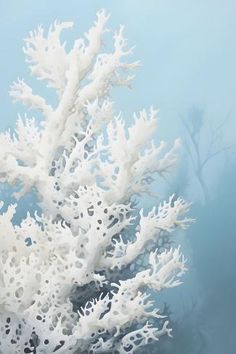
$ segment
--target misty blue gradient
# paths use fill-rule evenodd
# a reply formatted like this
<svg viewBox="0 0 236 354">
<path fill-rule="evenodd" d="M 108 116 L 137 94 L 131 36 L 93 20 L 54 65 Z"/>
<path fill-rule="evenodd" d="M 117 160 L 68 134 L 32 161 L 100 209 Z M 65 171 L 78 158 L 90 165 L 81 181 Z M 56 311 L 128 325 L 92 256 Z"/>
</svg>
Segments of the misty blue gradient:
<svg viewBox="0 0 236 354">
<path fill-rule="evenodd" d="M 23 38 L 40 23 L 46 28 L 55 20 L 74 22 L 74 29 L 65 33 L 69 47 L 74 38 L 83 34 L 93 23 L 97 9 L 105 8 L 111 15 L 108 26 L 113 30 L 121 24 L 125 24 L 125 34 L 131 47 L 136 46 L 131 60 L 141 59 L 142 66 L 137 70 L 132 89 L 114 89 L 113 96 L 117 113 L 121 111 L 129 123 L 133 112 L 151 105 L 159 109 L 159 128 L 155 140 L 163 139 L 171 142 L 179 135 L 183 142 L 189 142 L 180 117 L 188 118 L 193 107 L 203 112 L 204 126 L 201 132 L 201 152 L 204 157 L 211 135 L 211 126 L 215 127 L 227 118 L 220 131 L 219 149 L 227 147 L 223 154 L 218 154 L 207 165 L 203 175 L 210 194 L 210 200 L 204 204 L 203 194 L 184 148 L 182 150 L 182 163 L 173 176 L 167 178 L 166 186 L 157 187 L 157 193 L 163 196 L 167 193 L 177 192 L 193 202 L 191 215 L 196 218 L 196 224 L 186 233 L 181 233 L 177 236 L 189 258 L 189 272 L 182 287 L 163 294 L 163 299 L 171 304 L 175 323 L 173 344 L 166 343 L 157 353 L 162 354 L 236 354 L 236 307 L 235 303 L 236 293 L 236 261 L 235 202 L 236 198 L 235 185 L 236 167 L 235 163 L 236 123 L 236 0 L 230 0 L 106 0 L 56 0 L 31 1 L 27 0 L 0 0 L 0 41 L 1 45 L 0 92 L 1 111 L 0 126 L 1 131 L 14 126 L 18 112 L 23 113 L 25 108 L 17 104 L 13 105 L 8 95 L 9 85 L 18 77 L 23 78 L 50 100 L 55 101 L 53 93 L 31 77 L 22 52 Z M 146 197 L 143 201 L 146 206 L 155 204 L 155 199 Z M 25 196 L 25 210 L 29 203 L 34 204 L 33 196 Z M 6 189 L 4 191 L 5 200 L 11 200 Z"/>
</svg>

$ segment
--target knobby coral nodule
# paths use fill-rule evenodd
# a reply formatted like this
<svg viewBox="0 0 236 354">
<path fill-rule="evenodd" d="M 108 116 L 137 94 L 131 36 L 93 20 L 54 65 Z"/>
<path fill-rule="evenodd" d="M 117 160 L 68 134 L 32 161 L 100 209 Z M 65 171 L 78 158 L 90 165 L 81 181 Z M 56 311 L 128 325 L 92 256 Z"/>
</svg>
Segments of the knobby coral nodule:
<svg viewBox="0 0 236 354">
<path fill-rule="evenodd" d="M 33 190 L 37 193 L 42 214 L 29 215 L 16 226 L 12 221 L 17 205 L 11 205 L 0 215 L 0 230 L 1 234 L 0 251 L 1 272 L 0 283 L 0 325 L 1 329 L 0 348 L 1 353 L 104 353 L 134 353 L 136 349 L 171 333 L 168 322 L 150 298 L 150 289 L 156 291 L 177 286 L 181 283 L 180 278 L 186 269 L 185 260 L 178 248 L 164 248 L 163 235 L 170 234 L 176 227 L 185 228 L 192 221 L 184 216 L 189 206 L 183 199 L 172 197 L 145 214 L 142 210 L 138 214 L 134 202 L 135 196 L 145 193 L 152 193 L 150 185 L 154 176 L 168 173 L 176 163 L 176 151 L 179 145 L 179 139 L 169 148 L 162 140 L 158 146 L 151 140 L 156 128 L 157 111 L 152 108 L 135 114 L 132 125 L 127 127 L 121 115 L 115 116 L 109 94 L 113 86 L 129 86 L 132 79 L 130 72 L 138 66 L 138 62 L 128 63 L 126 59 L 133 49 L 127 49 L 122 26 L 113 35 L 113 51 L 103 54 L 102 37 L 109 16 L 102 10 L 97 13 L 97 20 L 85 35 L 75 41 L 71 50 L 66 50 L 66 43 L 60 42 L 61 31 L 73 27 L 71 22 L 55 22 L 46 34 L 41 26 L 30 33 L 23 48 L 32 74 L 39 80 L 45 80 L 59 97 L 55 108 L 23 81 L 19 79 L 9 88 L 12 99 L 41 112 L 43 119 L 36 120 L 27 116 L 18 118 L 14 132 L 8 131 L 0 134 L 0 178 L 2 182 L 20 187 L 14 196 L 17 200 L 26 193 Z"/>
</svg>

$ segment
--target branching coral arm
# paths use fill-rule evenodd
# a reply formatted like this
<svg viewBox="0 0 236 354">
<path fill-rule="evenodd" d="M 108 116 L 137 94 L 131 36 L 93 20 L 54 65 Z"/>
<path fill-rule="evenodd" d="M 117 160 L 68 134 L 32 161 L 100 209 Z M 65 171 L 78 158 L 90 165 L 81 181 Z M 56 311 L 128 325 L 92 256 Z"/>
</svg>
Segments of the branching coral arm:
<svg viewBox="0 0 236 354">
<path fill-rule="evenodd" d="M 12 97 L 13 101 L 18 101 L 22 103 L 27 106 L 31 109 L 35 109 L 40 111 L 43 113 L 44 117 L 49 117 L 52 112 L 53 111 L 51 106 L 46 103 L 45 99 L 38 95 L 33 94 L 32 90 L 33 89 L 22 80 L 19 79 L 11 85 L 9 93 L 10 97 Z"/>
<path fill-rule="evenodd" d="M 106 254 L 101 260 L 101 267 L 110 268 L 116 267 L 121 268 L 129 264 L 135 260 L 145 249 L 145 247 L 149 241 L 153 241 L 157 242 L 160 236 L 161 231 L 172 232 L 177 227 L 184 229 L 191 223 L 193 222 L 193 219 L 184 217 L 180 218 L 189 210 L 189 204 L 180 198 L 174 200 L 174 195 L 172 195 L 167 203 L 165 202 L 159 206 L 157 211 L 155 207 L 149 212 L 147 216 L 144 216 L 142 210 L 140 214 L 139 231 L 136 232 L 136 237 L 134 241 L 125 243 L 121 236 L 119 240 L 114 240 L 113 248 L 106 257 Z"/>
</svg>

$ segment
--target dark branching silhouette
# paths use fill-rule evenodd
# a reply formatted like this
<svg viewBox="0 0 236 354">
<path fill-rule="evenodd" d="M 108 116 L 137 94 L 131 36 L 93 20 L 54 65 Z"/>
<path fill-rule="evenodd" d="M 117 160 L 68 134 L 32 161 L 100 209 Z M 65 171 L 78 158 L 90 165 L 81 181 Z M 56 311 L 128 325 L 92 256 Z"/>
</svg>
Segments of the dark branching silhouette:
<svg viewBox="0 0 236 354">
<path fill-rule="evenodd" d="M 186 138 L 184 143 L 186 151 L 190 159 L 192 166 L 194 174 L 201 188 L 203 195 L 205 203 L 210 199 L 209 190 L 206 182 L 204 176 L 204 171 L 209 162 L 218 155 L 223 153 L 231 149 L 233 145 L 226 145 L 223 141 L 223 136 L 222 131 L 229 117 L 229 115 L 219 124 L 215 126 L 209 121 L 209 132 L 204 140 L 206 125 L 204 114 L 204 110 L 194 107 L 189 110 L 187 117 L 180 116 L 182 122 L 185 128 L 186 132 Z M 207 143 L 203 142 L 207 139 Z"/>
</svg>

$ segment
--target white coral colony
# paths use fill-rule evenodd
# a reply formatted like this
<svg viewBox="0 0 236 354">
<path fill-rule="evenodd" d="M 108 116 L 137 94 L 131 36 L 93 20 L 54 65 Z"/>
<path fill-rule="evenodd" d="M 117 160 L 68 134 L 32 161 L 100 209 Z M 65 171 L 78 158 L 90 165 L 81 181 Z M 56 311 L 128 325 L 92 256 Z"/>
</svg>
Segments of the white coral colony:
<svg viewBox="0 0 236 354">
<path fill-rule="evenodd" d="M 127 49 L 122 26 L 113 36 L 114 48 L 111 53 L 102 53 L 102 37 L 109 16 L 102 10 L 97 13 L 97 20 L 84 37 L 75 41 L 71 51 L 66 51 L 66 44 L 60 41 L 61 31 L 72 27 L 73 23 L 54 23 L 46 34 L 41 26 L 29 34 L 23 49 L 32 74 L 40 80 L 45 80 L 58 96 L 58 103 L 55 109 L 42 97 L 34 93 L 28 84 L 19 79 L 11 86 L 10 93 L 12 99 L 41 112 L 44 118 L 41 122 L 27 116 L 18 119 L 14 133 L 9 131 L 0 135 L 0 174 L 1 182 L 19 186 L 19 191 L 14 195 L 17 199 L 33 189 L 37 192 L 42 214 L 29 215 L 17 226 L 12 221 L 17 205 L 11 205 L 0 215 L 0 260 L 1 264 L 0 287 L 0 350 L 1 354 L 27 353 L 134 353 L 136 349 L 171 333 L 168 322 L 151 301 L 148 289 L 156 291 L 177 286 L 181 283 L 180 278 L 185 271 L 185 261 L 179 249 L 164 248 L 163 234 L 170 233 L 177 227 L 185 228 L 191 220 L 184 217 L 189 205 L 183 200 L 173 196 L 166 202 L 146 213 L 137 213 L 131 198 L 142 193 L 151 193 L 150 184 L 155 174 L 161 175 L 169 171 L 176 162 L 176 150 L 179 144 L 177 139 L 168 151 L 164 141 L 157 146 L 151 141 L 156 128 L 157 111 L 153 109 L 135 114 L 132 125 L 127 129 L 121 115 L 115 116 L 109 94 L 113 86 L 129 86 L 132 78 L 129 73 L 138 66 L 139 62 L 127 63 L 127 57 L 133 50 Z M 148 243 L 150 251 L 145 250 Z"/>
</svg>

